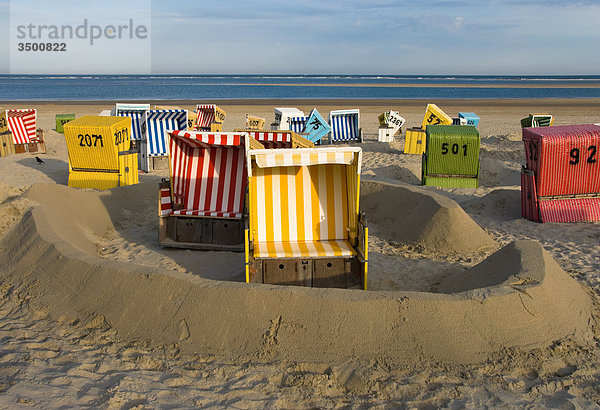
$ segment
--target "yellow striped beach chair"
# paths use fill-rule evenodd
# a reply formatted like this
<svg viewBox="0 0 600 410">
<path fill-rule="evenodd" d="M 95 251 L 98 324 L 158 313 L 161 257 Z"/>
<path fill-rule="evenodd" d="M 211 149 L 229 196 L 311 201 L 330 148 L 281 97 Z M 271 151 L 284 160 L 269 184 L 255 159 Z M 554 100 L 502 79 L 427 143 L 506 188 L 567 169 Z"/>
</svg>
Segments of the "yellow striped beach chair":
<svg viewBox="0 0 600 410">
<path fill-rule="evenodd" d="M 362 152 L 360 148 L 351 147 L 259 150 L 248 150 L 248 198 L 249 220 L 245 235 L 246 261 L 246 282 L 321 287 L 356 288 L 366 289 L 367 271 L 367 229 L 365 216 L 359 212 L 359 189 Z"/>
</svg>

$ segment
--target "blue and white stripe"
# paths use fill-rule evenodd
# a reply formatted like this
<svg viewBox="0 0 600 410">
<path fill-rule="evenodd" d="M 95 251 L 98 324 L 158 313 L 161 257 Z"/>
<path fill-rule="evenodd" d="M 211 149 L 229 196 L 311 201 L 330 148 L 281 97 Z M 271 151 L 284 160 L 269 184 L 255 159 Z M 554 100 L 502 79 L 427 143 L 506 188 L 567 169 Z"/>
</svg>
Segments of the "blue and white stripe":
<svg viewBox="0 0 600 410">
<path fill-rule="evenodd" d="M 187 130 L 187 110 L 150 110 L 145 112 L 145 129 L 144 138 L 147 143 L 147 150 L 148 157 L 161 156 L 165 156 L 168 154 L 167 139 L 167 132 L 177 130 Z"/>
<path fill-rule="evenodd" d="M 352 109 L 350 110 L 338 110 L 330 112 L 331 134 L 330 143 L 338 141 L 363 141 L 360 134 L 359 117 L 359 109 Z"/>
<path fill-rule="evenodd" d="M 137 141 L 142 139 L 142 125 L 144 118 L 145 110 L 118 110 L 116 114 L 117 116 L 126 117 L 130 117 L 132 120 L 131 136 L 131 140 Z"/>
<path fill-rule="evenodd" d="M 294 132 L 298 133 L 302 133 L 305 129 L 306 123 L 308 117 L 304 116 L 300 116 L 298 117 L 290 117 L 289 120 L 289 129 Z"/>
</svg>

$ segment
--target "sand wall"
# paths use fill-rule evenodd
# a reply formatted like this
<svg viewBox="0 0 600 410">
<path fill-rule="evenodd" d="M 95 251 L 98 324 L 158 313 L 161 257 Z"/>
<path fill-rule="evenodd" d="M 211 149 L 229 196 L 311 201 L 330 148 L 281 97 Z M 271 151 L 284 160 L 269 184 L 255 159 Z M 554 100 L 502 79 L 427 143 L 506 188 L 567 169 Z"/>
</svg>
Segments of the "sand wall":
<svg viewBox="0 0 600 410">
<path fill-rule="evenodd" d="M 466 273 L 442 285 L 440 289 L 454 293 L 438 294 L 415 292 L 372 292 L 330 289 L 312 289 L 213 281 L 192 275 L 138 266 L 99 258 L 89 234 L 91 228 L 101 231 L 115 225 L 108 211 L 111 193 L 84 192 L 61 187 L 56 202 L 45 186 L 34 186 L 29 197 L 47 198 L 46 204 L 35 205 L 3 240 L 0 246 L 1 279 L 15 286 L 14 290 L 29 294 L 34 305 L 56 319 L 63 317 L 112 326 L 124 340 L 149 340 L 156 344 L 178 344 L 184 352 L 225 355 L 235 358 L 273 358 L 298 361 L 317 361 L 380 357 L 403 363 L 428 360 L 458 363 L 479 362 L 506 348 L 544 346 L 567 336 L 582 341 L 591 337 L 592 303 L 586 290 L 559 267 L 536 241 L 519 241 L 509 245 Z M 472 289 L 469 283 L 482 283 L 483 288 Z"/>
</svg>

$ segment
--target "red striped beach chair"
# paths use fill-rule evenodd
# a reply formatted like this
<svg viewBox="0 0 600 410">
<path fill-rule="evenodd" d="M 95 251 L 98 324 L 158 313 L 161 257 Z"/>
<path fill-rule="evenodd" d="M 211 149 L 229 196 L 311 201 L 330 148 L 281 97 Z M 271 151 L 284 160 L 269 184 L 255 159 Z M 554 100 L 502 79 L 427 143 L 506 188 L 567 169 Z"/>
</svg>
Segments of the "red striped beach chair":
<svg viewBox="0 0 600 410">
<path fill-rule="evenodd" d="M 329 148 L 311 149 L 249 150 L 248 158 L 249 195 L 248 199 L 249 219 L 245 234 L 246 254 L 246 282 L 321 287 L 354 288 L 366 288 L 367 274 L 367 230 L 365 216 L 359 212 L 359 193 L 361 158 L 362 152 L 360 148 L 345 147 Z"/>
<path fill-rule="evenodd" d="M 247 185 L 246 152 L 249 147 L 263 148 L 261 144 L 244 133 L 219 133 L 184 131 L 172 131 L 168 133 L 169 149 L 170 180 L 162 182 L 159 189 L 159 241 L 162 246 L 214 250 L 242 251 L 244 247 L 243 242 L 245 193 Z"/>
<path fill-rule="evenodd" d="M 600 221 L 600 166 L 599 162 L 600 148 L 600 126 L 591 125 L 579 125 L 526 128 L 522 130 L 527 164 L 522 168 L 521 185 L 522 217 L 537 222 L 567 222 Z"/>
<path fill-rule="evenodd" d="M 204 131 L 221 132 L 222 126 L 226 116 L 226 112 L 215 104 L 198 104 L 196 108 L 196 112 L 197 116 L 196 121 L 196 131 Z"/>
<path fill-rule="evenodd" d="M 12 132 L 13 141 L 16 153 L 33 152 L 45 152 L 45 147 L 42 130 L 36 128 L 37 122 L 37 113 L 36 109 L 10 109 L 5 111 L 5 118 L 8 131 Z"/>
</svg>

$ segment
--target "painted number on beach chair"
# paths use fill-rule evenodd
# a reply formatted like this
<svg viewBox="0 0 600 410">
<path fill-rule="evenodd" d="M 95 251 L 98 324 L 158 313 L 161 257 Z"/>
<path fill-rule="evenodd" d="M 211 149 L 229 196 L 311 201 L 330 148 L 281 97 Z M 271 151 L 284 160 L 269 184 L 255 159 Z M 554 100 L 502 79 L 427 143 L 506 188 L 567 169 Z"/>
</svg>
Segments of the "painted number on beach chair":
<svg viewBox="0 0 600 410">
<path fill-rule="evenodd" d="M 79 145 L 83 147 L 97 147 L 98 145 L 98 140 L 100 143 L 100 147 L 104 147 L 103 143 L 103 139 L 102 135 L 90 134 L 80 134 L 78 135 L 79 141 Z"/>
<path fill-rule="evenodd" d="M 455 143 L 450 147 L 451 153 L 455 155 L 459 154 L 460 148 L 459 144 Z M 445 155 L 449 153 L 449 147 L 450 143 L 442 143 L 442 152 L 441 150 L 442 155 Z M 467 145 L 465 144 L 463 145 L 462 146 L 463 156 L 467 156 Z"/>
<path fill-rule="evenodd" d="M 596 157 L 597 151 L 597 146 L 592 145 L 587 148 L 589 154 L 587 158 L 586 162 L 590 164 L 595 164 L 597 161 Z M 580 161 L 580 155 L 581 153 L 579 148 L 574 148 L 570 150 L 570 159 L 569 163 L 572 165 L 577 165 Z"/>
<path fill-rule="evenodd" d="M 192 119 L 188 119 L 188 129 L 193 129 L 194 127 L 194 120 Z"/>
<path fill-rule="evenodd" d="M 435 114 L 430 114 L 430 115 L 427 120 L 428 123 L 432 125 L 436 125 L 441 123 L 441 119 L 434 115 Z M 434 121 L 435 119 L 435 123 Z"/>
<path fill-rule="evenodd" d="M 1 119 L 0 117 L 0 129 L 6 128 L 7 127 L 7 123 L 6 118 L 2 117 Z"/>
<path fill-rule="evenodd" d="M 128 141 L 129 138 L 127 129 L 123 129 L 121 130 L 116 132 L 115 135 L 115 145 L 118 145 L 127 141 Z"/>
<path fill-rule="evenodd" d="M 309 125 L 313 126 L 313 130 L 317 130 L 319 129 L 324 125 L 316 118 L 314 118 L 310 123 Z"/>
</svg>

